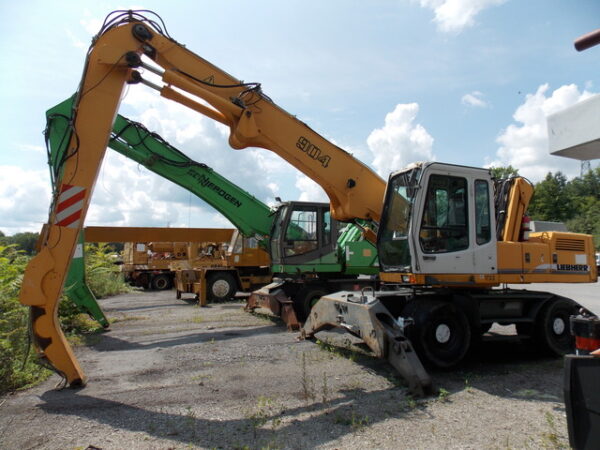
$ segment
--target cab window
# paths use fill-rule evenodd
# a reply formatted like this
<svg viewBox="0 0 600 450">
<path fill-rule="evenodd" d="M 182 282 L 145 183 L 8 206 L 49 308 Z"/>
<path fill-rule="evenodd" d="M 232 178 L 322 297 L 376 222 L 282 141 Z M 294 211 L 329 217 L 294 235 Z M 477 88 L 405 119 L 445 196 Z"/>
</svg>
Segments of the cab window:
<svg viewBox="0 0 600 450">
<path fill-rule="evenodd" d="M 487 181 L 483 180 L 475 180 L 475 212 L 476 242 L 479 246 L 490 241 L 491 237 L 490 212 L 489 203 L 489 186 Z"/>
<path fill-rule="evenodd" d="M 468 197 L 467 182 L 465 178 L 441 175 L 432 175 L 429 180 L 424 209 L 419 236 L 420 244 L 423 251 L 427 253 L 440 253 L 460 251 L 469 248 L 468 211 Z"/>
<path fill-rule="evenodd" d="M 294 210 L 291 215 L 286 237 L 285 256 L 291 256 L 309 252 L 318 248 L 317 223 L 317 212 L 313 210 Z"/>
</svg>

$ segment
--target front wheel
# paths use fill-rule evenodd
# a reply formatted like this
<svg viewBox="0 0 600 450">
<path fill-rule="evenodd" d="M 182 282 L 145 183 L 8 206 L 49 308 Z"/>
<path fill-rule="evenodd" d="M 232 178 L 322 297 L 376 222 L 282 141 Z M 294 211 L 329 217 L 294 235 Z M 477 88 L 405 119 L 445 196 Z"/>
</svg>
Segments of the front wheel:
<svg viewBox="0 0 600 450">
<path fill-rule="evenodd" d="M 210 300 L 216 302 L 222 302 L 230 300 L 234 296 L 237 289 L 237 284 L 233 275 L 227 272 L 219 272 L 209 276 L 207 293 Z"/>
<path fill-rule="evenodd" d="M 318 302 L 320 298 L 326 295 L 327 293 L 324 288 L 318 287 L 308 287 L 303 289 L 298 293 L 298 297 L 300 308 L 300 315 L 302 316 L 297 318 L 301 321 L 305 321 L 309 316 L 313 306 Z"/>
<path fill-rule="evenodd" d="M 575 341 L 570 332 L 570 325 L 569 327 L 570 315 L 577 315 L 578 305 L 570 299 L 557 297 L 548 302 L 542 309 L 538 315 L 535 326 L 535 337 L 536 341 L 539 345 L 555 355 L 560 356 L 573 352 L 575 347 Z"/>
<path fill-rule="evenodd" d="M 414 324 L 407 327 L 407 334 L 422 361 L 426 364 L 440 368 L 449 368 L 458 364 L 466 356 L 471 344 L 471 327 L 464 312 L 451 303 L 423 301 L 416 300 L 408 304 L 401 315 L 414 318 Z"/>
</svg>

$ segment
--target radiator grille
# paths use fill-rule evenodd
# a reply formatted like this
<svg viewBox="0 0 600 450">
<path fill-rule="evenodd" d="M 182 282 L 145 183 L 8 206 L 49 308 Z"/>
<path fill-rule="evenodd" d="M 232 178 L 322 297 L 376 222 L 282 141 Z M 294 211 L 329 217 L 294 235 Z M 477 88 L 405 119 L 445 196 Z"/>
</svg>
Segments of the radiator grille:
<svg viewBox="0 0 600 450">
<path fill-rule="evenodd" d="M 576 239 L 571 239 L 561 238 L 556 240 L 556 249 L 559 250 L 570 251 L 585 252 L 585 244 L 584 240 Z"/>
</svg>

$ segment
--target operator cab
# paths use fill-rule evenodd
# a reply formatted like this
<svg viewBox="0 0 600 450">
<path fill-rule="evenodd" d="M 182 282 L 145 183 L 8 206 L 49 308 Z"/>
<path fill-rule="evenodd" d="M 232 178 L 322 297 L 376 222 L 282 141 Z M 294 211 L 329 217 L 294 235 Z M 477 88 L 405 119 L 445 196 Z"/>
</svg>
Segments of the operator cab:
<svg viewBox="0 0 600 450">
<path fill-rule="evenodd" d="M 275 272 L 284 271 L 283 266 L 297 266 L 299 271 L 311 271 L 311 267 L 319 266 L 323 272 L 323 265 L 337 266 L 336 245 L 338 234 L 338 222 L 331 217 L 329 203 L 286 202 L 280 205 L 277 211 L 272 230 L 270 243 L 271 259 Z"/>
<path fill-rule="evenodd" d="M 381 224 L 378 235 L 378 250 L 382 269 L 386 272 L 433 274 L 489 274 L 497 272 L 496 235 L 493 182 L 489 170 L 434 162 L 417 164 L 391 175 L 387 187 Z"/>
</svg>

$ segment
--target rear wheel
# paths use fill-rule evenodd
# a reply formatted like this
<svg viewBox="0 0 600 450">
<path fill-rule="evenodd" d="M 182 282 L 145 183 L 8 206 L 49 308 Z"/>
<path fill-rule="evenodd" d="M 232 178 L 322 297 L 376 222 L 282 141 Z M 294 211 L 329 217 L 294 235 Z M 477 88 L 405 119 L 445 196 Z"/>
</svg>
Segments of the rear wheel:
<svg viewBox="0 0 600 450">
<path fill-rule="evenodd" d="M 486 333 L 492 328 L 493 324 L 494 323 L 481 323 L 478 330 L 481 335 L 485 334 Z"/>
<path fill-rule="evenodd" d="M 165 290 L 170 288 L 171 286 L 171 280 L 169 276 L 165 274 L 160 274 L 155 276 L 154 276 L 152 280 L 152 288 L 156 290 Z"/>
<path fill-rule="evenodd" d="M 414 324 L 407 327 L 407 334 L 422 361 L 431 366 L 442 368 L 449 368 L 458 364 L 466 356 L 471 344 L 471 328 L 467 318 L 463 311 L 450 303 L 423 301 L 418 300 L 408 304 L 401 315 L 414 318 Z"/>
<path fill-rule="evenodd" d="M 313 306 L 317 303 L 320 298 L 327 294 L 326 290 L 321 287 L 308 287 L 303 289 L 298 293 L 297 297 L 299 301 L 300 309 L 299 313 L 302 316 L 297 318 L 301 321 L 305 321 L 309 316 Z"/>
<path fill-rule="evenodd" d="M 576 303 L 569 299 L 557 297 L 549 301 L 542 309 L 538 315 L 535 326 L 535 339 L 538 344 L 555 355 L 560 356 L 573 352 L 575 347 L 575 341 L 570 332 L 569 320 L 571 315 L 577 314 L 578 307 Z"/>
<path fill-rule="evenodd" d="M 216 302 L 221 302 L 230 300 L 234 296 L 237 289 L 237 284 L 233 275 L 227 272 L 220 272 L 213 274 L 209 277 L 207 293 L 210 300 Z"/>
</svg>

